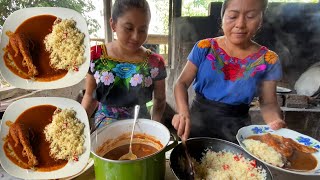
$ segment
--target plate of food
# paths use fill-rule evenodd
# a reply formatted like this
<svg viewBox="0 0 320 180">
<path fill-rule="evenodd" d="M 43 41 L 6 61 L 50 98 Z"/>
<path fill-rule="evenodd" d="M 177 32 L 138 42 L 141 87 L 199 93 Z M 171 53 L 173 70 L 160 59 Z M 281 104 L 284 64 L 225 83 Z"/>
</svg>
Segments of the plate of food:
<svg viewBox="0 0 320 180">
<path fill-rule="evenodd" d="M 67 98 L 51 97 L 35 97 L 29 98 L 21 99 L 12 103 L 6 110 L 1 121 L 1 138 L 0 145 L 2 149 L 0 156 L 1 165 L 6 172 L 13 176 L 24 179 L 58 179 L 73 176 L 85 169 L 89 162 L 90 150 L 90 135 L 89 124 L 86 112 L 82 106 L 76 101 Z"/>
<path fill-rule="evenodd" d="M 186 142 L 187 149 L 193 163 L 194 177 L 190 176 L 190 170 L 188 170 L 188 165 L 185 150 L 182 143 L 178 144 L 172 151 L 170 155 L 170 167 L 177 179 L 247 179 L 268 180 L 272 180 L 273 177 L 268 167 L 264 164 L 243 150 L 239 145 L 220 139 L 205 137 L 189 138 Z"/>
<path fill-rule="evenodd" d="M 236 137 L 241 147 L 247 152 L 261 161 L 265 163 L 269 166 L 285 172 L 302 175 L 320 176 L 320 151 L 320 142 L 308 136 L 292 130 L 284 128 L 274 131 L 269 126 L 265 125 L 251 125 L 241 128 L 237 133 Z"/>
<path fill-rule="evenodd" d="M 81 81 L 85 76 L 89 68 L 90 60 L 89 34 L 87 25 L 85 20 L 81 14 L 71 9 L 56 7 L 36 7 L 21 9 L 14 12 L 7 18 L 3 26 L 0 47 L 0 71 L 5 80 L 13 86 L 25 89 L 56 89 L 71 86 Z"/>
</svg>

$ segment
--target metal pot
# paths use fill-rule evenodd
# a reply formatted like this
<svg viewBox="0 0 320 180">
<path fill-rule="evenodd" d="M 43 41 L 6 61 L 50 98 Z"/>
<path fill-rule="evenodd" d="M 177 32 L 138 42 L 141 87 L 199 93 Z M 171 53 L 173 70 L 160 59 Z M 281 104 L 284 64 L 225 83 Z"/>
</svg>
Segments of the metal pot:
<svg viewBox="0 0 320 180">
<path fill-rule="evenodd" d="M 213 138 L 201 137 L 199 138 L 192 138 L 187 140 L 186 143 L 188 150 L 188 152 L 192 158 L 196 159 L 199 162 L 207 150 L 211 150 L 216 152 L 226 150 L 234 153 L 241 154 L 246 158 L 253 159 L 255 159 L 257 163 L 257 166 L 259 166 L 266 170 L 267 177 L 265 178 L 268 180 L 272 180 L 273 178 L 271 173 L 267 166 L 265 165 L 261 162 L 253 157 L 241 148 L 240 146 L 230 142 L 224 140 Z M 186 159 L 183 146 L 181 143 L 175 147 L 172 151 L 170 155 L 170 165 L 171 169 L 177 178 L 178 179 L 189 179 L 189 176 L 186 169 L 183 168 L 184 165 L 180 163 L 182 163 L 186 164 L 186 162 L 182 162 L 181 160 L 185 160 Z"/>
<path fill-rule="evenodd" d="M 123 161 L 117 160 L 112 160 L 104 158 L 98 155 L 97 150 L 106 142 L 114 139 L 122 135 L 131 131 L 132 127 L 133 119 L 123 120 L 115 122 L 107 126 L 102 128 L 95 132 L 91 136 L 91 153 L 93 154 L 95 174 L 95 178 L 101 180 L 107 179 L 140 180 L 151 180 L 164 179 L 165 175 L 165 166 L 166 164 L 165 153 L 172 148 L 177 145 L 177 140 L 170 144 L 169 143 L 171 135 L 168 129 L 162 124 L 158 122 L 152 120 L 144 119 L 139 119 L 137 123 L 135 132 L 140 133 L 144 133 L 148 135 L 152 136 L 159 140 L 163 146 L 158 152 L 145 157 L 134 160 L 127 160 Z"/>
</svg>

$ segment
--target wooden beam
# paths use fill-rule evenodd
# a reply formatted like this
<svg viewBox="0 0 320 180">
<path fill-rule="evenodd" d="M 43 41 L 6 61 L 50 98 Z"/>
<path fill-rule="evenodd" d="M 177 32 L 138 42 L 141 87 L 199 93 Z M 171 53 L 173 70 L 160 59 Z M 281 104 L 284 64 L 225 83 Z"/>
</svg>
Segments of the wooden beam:
<svg viewBox="0 0 320 180">
<path fill-rule="evenodd" d="M 150 34 L 149 34 L 147 39 L 145 43 L 150 44 L 168 44 L 168 35 L 151 34 Z"/>
</svg>

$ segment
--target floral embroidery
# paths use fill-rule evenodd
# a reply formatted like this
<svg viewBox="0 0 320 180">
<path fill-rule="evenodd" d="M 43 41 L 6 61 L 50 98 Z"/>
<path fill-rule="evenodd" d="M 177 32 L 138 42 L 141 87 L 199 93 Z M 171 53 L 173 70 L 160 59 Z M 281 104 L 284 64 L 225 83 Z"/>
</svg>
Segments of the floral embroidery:
<svg viewBox="0 0 320 180">
<path fill-rule="evenodd" d="M 126 79 L 130 77 L 134 74 L 136 73 L 136 66 L 132 64 L 126 63 L 120 63 L 122 64 L 117 64 L 116 67 L 112 69 L 116 74 L 116 76 L 120 77 L 121 78 Z"/>
<path fill-rule="evenodd" d="M 256 66 L 254 70 L 251 74 L 250 76 L 253 77 L 255 76 L 257 72 L 260 72 L 265 70 L 267 66 L 265 64 L 261 64 L 261 65 Z"/>
<path fill-rule="evenodd" d="M 213 43 L 207 56 L 206 57 L 207 60 L 211 61 L 211 68 L 220 72 L 223 72 L 225 81 L 226 80 L 235 81 L 241 78 L 245 78 L 254 77 L 258 72 L 262 72 L 266 70 L 267 69 L 267 65 L 265 63 L 264 57 L 266 57 L 262 55 L 268 50 L 264 47 L 261 47 L 259 51 L 258 52 L 248 56 L 244 59 L 240 59 L 235 57 L 231 57 L 221 48 L 220 48 L 215 40 L 212 41 L 215 43 Z M 206 40 L 206 41 L 211 42 L 210 40 Z M 257 59 L 253 59 L 254 56 Z M 277 57 L 276 53 L 275 56 Z"/>
<path fill-rule="evenodd" d="M 241 58 L 240 63 L 244 65 L 248 63 L 248 60 L 244 59 L 242 59 Z"/>
<path fill-rule="evenodd" d="M 267 63 L 271 64 L 275 64 L 278 59 L 278 57 L 276 53 L 274 52 L 269 50 L 265 55 L 265 59 Z"/>
<path fill-rule="evenodd" d="M 94 75 L 94 77 L 96 81 L 97 85 L 100 81 L 100 74 L 97 70 Z"/>
<path fill-rule="evenodd" d="M 152 83 L 152 78 L 149 76 L 145 78 L 145 82 L 143 83 L 145 83 L 145 87 L 150 87 L 151 86 L 153 82 Z"/>
<path fill-rule="evenodd" d="M 133 87 L 137 86 L 137 85 L 142 83 L 142 80 L 143 76 L 139 74 L 135 74 L 131 79 L 130 82 L 131 86 L 135 86 Z"/>
<path fill-rule="evenodd" d="M 210 48 L 211 47 L 211 43 L 209 39 L 206 39 L 199 41 L 198 46 L 200 48 Z"/>
<path fill-rule="evenodd" d="M 154 54 L 154 57 L 149 59 L 149 63 L 151 66 L 152 67 L 163 67 L 164 66 L 164 62 L 161 60 L 161 56 L 157 54 Z"/>
<path fill-rule="evenodd" d="M 159 69 L 155 67 L 156 68 L 154 68 L 150 70 L 151 76 L 153 78 L 155 78 L 159 73 Z"/>
<path fill-rule="evenodd" d="M 139 61 L 131 63 L 121 60 L 122 61 L 107 56 L 107 52 L 103 48 L 103 46 L 91 47 L 92 57 L 99 57 L 98 59 L 92 60 L 91 59 L 90 70 L 93 74 L 97 84 L 101 83 L 112 88 L 115 86 L 120 86 L 125 88 L 129 91 L 130 87 L 135 87 L 139 86 L 144 87 L 149 87 L 153 84 L 154 78 L 158 77 L 160 73 L 159 67 L 165 67 L 160 55 L 154 54 L 149 58 L 149 56 L 152 53 L 148 51 L 148 56 L 145 57 L 144 61 L 139 60 Z M 163 74 L 160 75 L 163 76 Z"/>
<path fill-rule="evenodd" d="M 224 73 L 225 77 L 225 80 L 229 80 L 234 81 L 238 79 L 239 78 L 243 77 L 243 74 L 245 70 L 244 68 L 241 68 L 239 64 L 229 63 L 227 64 L 221 69 Z"/>
<path fill-rule="evenodd" d="M 90 62 L 90 68 L 91 72 L 94 72 L 95 68 L 94 70 L 95 66 L 95 63 Z"/>
<path fill-rule="evenodd" d="M 215 56 L 211 53 L 209 53 L 206 57 L 208 60 L 213 61 L 215 60 Z"/>
<path fill-rule="evenodd" d="M 114 77 L 113 73 L 109 72 L 103 72 L 101 78 L 100 77 L 101 81 L 102 82 L 106 85 L 109 85 L 114 82 L 115 78 L 114 80 Z"/>
<path fill-rule="evenodd" d="M 263 71 L 266 69 L 266 65 L 264 64 L 257 66 L 255 69 L 256 72 Z"/>
<path fill-rule="evenodd" d="M 212 70 L 216 70 L 215 64 L 213 60 L 211 64 Z"/>
<path fill-rule="evenodd" d="M 128 91 L 130 86 L 136 86 L 140 84 L 145 85 L 141 82 L 144 82 L 144 78 L 151 75 L 151 73 L 150 69 L 145 62 L 136 64 L 126 63 L 121 63 L 117 62 L 107 59 L 101 58 L 101 59 L 94 61 L 95 67 L 95 71 L 96 71 L 94 75 L 97 84 L 101 82 L 105 83 L 104 84 L 109 86 L 109 85 L 113 84 L 117 86 L 124 86 Z M 152 72 L 155 77 L 159 74 L 159 69 L 154 67 Z M 100 73 L 103 72 L 102 74 Z"/>
<path fill-rule="evenodd" d="M 94 60 L 92 61 L 99 59 L 101 54 L 102 54 L 102 48 L 99 46 L 95 46 L 91 47 L 91 60 Z"/>
</svg>

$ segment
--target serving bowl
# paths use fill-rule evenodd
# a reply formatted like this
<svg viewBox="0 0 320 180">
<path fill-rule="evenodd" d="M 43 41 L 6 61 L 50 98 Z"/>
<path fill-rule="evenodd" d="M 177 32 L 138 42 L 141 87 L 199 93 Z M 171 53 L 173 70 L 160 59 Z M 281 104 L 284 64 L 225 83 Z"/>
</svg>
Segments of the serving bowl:
<svg viewBox="0 0 320 180">
<path fill-rule="evenodd" d="M 186 143 L 190 156 L 199 162 L 204 155 L 207 150 L 211 150 L 215 152 L 224 151 L 230 152 L 236 154 L 241 154 L 246 158 L 252 160 L 256 160 L 256 163 L 257 167 L 260 167 L 266 171 L 266 180 L 270 180 L 274 179 L 268 167 L 245 151 L 238 145 L 224 140 L 213 138 L 204 137 L 201 137 L 197 138 L 191 138 L 186 141 Z M 170 167 L 177 179 L 189 179 L 188 175 L 186 175 L 185 170 L 182 166 L 180 161 L 185 159 L 184 150 L 182 144 L 183 143 L 179 143 L 172 151 L 170 157 Z"/>
</svg>

